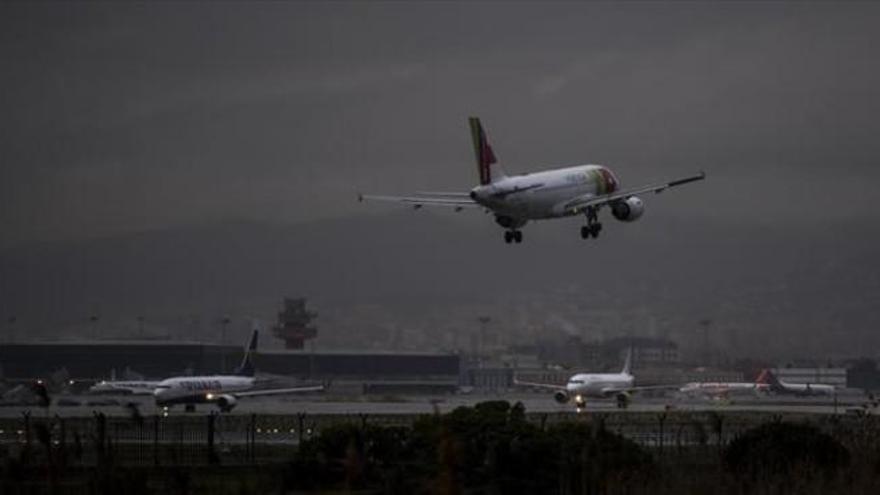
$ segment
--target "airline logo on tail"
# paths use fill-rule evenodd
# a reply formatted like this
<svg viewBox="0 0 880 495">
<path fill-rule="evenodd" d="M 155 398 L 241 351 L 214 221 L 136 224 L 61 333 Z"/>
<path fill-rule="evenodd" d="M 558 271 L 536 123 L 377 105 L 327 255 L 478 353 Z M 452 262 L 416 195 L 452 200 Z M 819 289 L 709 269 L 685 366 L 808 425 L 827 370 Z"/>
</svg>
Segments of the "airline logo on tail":
<svg viewBox="0 0 880 495">
<path fill-rule="evenodd" d="M 469 121 L 480 180 L 480 185 L 486 185 L 492 183 L 491 165 L 497 163 L 496 158 L 492 149 L 488 142 L 485 132 L 482 127 L 479 118 L 470 116 Z"/>
<path fill-rule="evenodd" d="M 771 375 L 768 369 L 762 369 L 760 373 L 755 380 L 755 383 L 766 385 L 771 384 Z"/>
<path fill-rule="evenodd" d="M 253 353 L 256 353 L 258 338 L 258 330 L 254 329 L 247 347 L 245 351 L 245 354 L 241 364 L 235 372 L 235 375 L 242 376 L 254 376 L 255 372 L 255 367 L 252 360 Z"/>
</svg>

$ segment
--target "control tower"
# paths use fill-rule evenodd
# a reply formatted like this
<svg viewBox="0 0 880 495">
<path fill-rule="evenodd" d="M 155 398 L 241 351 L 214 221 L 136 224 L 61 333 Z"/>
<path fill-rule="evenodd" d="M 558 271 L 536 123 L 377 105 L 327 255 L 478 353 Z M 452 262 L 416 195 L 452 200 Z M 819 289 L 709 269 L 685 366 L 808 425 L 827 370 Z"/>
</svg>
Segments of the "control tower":
<svg viewBox="0 0 880 495">
<path fill-rule="evenodd" d="M 277 324 L 273 329 L 273 334 L 278 338 L 284 340 L 286 349 L 303 349 L 306 340 L 315 338 L 317 335 L 317 328 L 310 324 L 317 317 L 317 313 L 306 309 L 306 298 L 284 298 L 284 309 L 278 313 L 278 320 Z"/>
</svg>

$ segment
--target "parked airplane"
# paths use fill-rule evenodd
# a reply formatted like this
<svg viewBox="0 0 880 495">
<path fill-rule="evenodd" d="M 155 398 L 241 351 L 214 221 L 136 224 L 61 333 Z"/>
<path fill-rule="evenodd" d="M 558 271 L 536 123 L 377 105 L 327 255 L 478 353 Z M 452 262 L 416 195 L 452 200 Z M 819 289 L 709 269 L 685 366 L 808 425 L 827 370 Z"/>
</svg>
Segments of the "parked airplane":
<svg viewBox="0 0 880 495">
<path fill-rule="evenodd" d="M 257 350 L 258 330 L 255 329 L 252 334 L 242 362 L 233 375 L 184 376 L 169 378 L 158 383 L 154 392 L 156 406 L 167 408 L 176 404 L 185 404 L 189 410 L 197 403 L 215 403 L 223 413 L 233 409 L 241 398 L 260 396 L 322 391 L 324 386 L 304 386 L 288 388 L 266 389 L 255 389 L 255 368 L 252 361 L 252 356 Z"/>
<path fill-rule="evenodd" d="M 836 394 L 836 389 L 833 385 L 813 383 L 790 383 L 782 380 L 775 376 L 772 371 L 766 371 L 770 389 L 773 393 L 786 395 L 805 396 L 830 396 Z"/>
<path fill-rule="evenodd" d="M 578 410 L 583 409 L 586 405 L 586 399 L 590 398 L 603 399 L 616 398 L 618 408 L 627 408 L 632 393 L 649 390 L 669 389 L 670 386 L 634 387 L 634 377 L 631 373 L 632 355 L 631 348 L 628 353 L 622 370 L 618 373 L 579 373 L 572 376 L 565 385 L 560 385 L 519 381 L 515 376 L 514 383 L 518 385 L 555 390 L 553 397 L 558 403 L 565 404 L 573 399 Z"/>
<path fill-rule="evenodd" d="M 494 214 L 496 223 L 505 229 L 504 239 L 507 243 L 523 241 L 521 229 L 528 221 L 566 217 L 583 214 L 587 223 L 580 230 L 582 239 L 597 238 L 602 228 L 597 213 L 604 207 L 609 207 L 613 217 L 620 221 L 631 222 L 641 217 L 644 211 L 644 202 L 636 195 L 647 193 L 659 193 L 668 188 L 704 179 L 704 172 L 662 183 L 621 190 L 621 183 L 610 169 L 601 165 L 581 165 L 512 176 L 508 176 L 497 162 L 496 157 L 478 118 L 472 116 L 469 121 L 479 176 L 479 185 L 466 192 L 421 192 L 406 196 L 359 195 L 359 200 L 392 201 L 411 205 L 417 209 L 426 206 L 448 207 L 459 211 L 465 208 L 482 208 Z"/>
<path fill-rule="evenodd" d="M 763 369 L 754 382 L 691 382 L 686 384 L 679 388 L 679 392 L 690 397 L 701 396 L 718 399 L 726 399 L 733 395 L 756 394 L 769 393 L 771 388 L 768 376 L 770 371 Z"/>
</svg>

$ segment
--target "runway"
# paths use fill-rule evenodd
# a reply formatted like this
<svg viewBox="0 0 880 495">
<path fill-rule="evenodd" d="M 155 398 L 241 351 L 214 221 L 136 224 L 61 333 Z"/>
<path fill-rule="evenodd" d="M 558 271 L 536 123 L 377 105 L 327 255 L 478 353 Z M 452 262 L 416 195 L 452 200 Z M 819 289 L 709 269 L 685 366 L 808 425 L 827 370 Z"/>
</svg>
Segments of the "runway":
<svg viewBox="0 0 880 495">
<path fill-rule="evenodd" d="M 261 397 L 243 400 L 227 415 L 296 415 L 302 413 L 313 415 L 410 415 L 447 413 L 460 406 L 472 406 L 483 401 L 504 400 L 512 403 L 521 402 L 529 413 L 577 413 L 572 404 L 559 404 L 546 394 L 524 393 L 507 394 L 479 394 L 386 398 L 348 397 L 328 395 L 312 396 Z M 618 409 L 614 401 L 597 400 L 589 401 L 581 413 L 600 412 L 629 412 L 633 413 L 681 411 L 758 412 L 773 413 L 839 414 L 855 408 L 862 408 L 866 401 L 861 395 L 840 396 L 837 401 L 827 398 L 760 397 L 720 401 L 668 398 L 635 398 L 625 410 Z M 98 412 L 111 416 L 129 416 L 133 414 L 132 404 L 136 405 L 138 413 L 145 416 L 165 413 L 162 409 L 156 407 L 151 396 L 114 396 L 66 395 L 57 397 L 51 406 L 45 409 L 34 405 L 7 405 L 0 407 L 0 418 L 20 417 L 28 410 L 31 414 L 70 417 L 92 416 Z M 214 405 L 203 404 L 196 407 L 197 414 L 218 410 Z M 171 415 L 191 415 L 179 405 L 167 411 Z"/>
</svg>

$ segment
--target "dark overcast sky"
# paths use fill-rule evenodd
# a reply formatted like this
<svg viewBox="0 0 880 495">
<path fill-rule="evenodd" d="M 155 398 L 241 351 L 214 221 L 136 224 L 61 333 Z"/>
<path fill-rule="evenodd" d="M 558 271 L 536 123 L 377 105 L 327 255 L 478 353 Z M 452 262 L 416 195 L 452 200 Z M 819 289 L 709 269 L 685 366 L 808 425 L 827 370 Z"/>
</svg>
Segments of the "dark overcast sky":
<svg viewBox="0 0 880 495">
<path fill-rule="evenodd" d="M 482 116 L 500 159 L 511 172 L 588 162 L 609 164 L 628 186 L 705 169 L 711 180 L 652 202 L 650 207 L 680 216 L 755 221 L 781 228 L 791 222 L 876 221 L 880 123 L 879 6 L 866 3 L 717 3 L 501 4 L 441 3 L 421 4 L 269 3 L 55 4 L 33 3 L 0 5 L 0 157 L 0 220 L 3 245 L 46 239 L 59 240 L 234 219 L 292 222 L 364 214 L 353 198 L 356 190 L 383 192 L 470 187 L 476 179 L 465 120 L 470 113 Z"/>
</svg>

